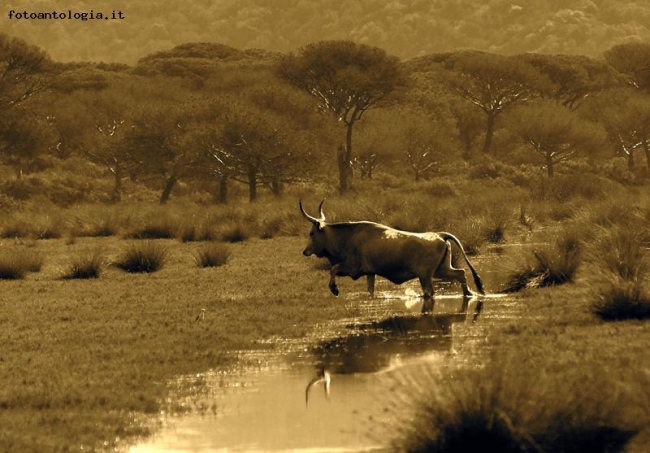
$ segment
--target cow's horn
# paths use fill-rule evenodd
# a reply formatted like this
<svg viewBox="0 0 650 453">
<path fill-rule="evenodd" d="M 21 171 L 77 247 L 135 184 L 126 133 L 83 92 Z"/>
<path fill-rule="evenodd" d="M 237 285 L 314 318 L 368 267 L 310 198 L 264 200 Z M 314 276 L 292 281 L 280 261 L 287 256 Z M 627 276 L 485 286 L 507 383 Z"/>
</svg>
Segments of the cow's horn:
<svg viewBox="0 0 650 453">
<path fill-rule="evenodd" d="M 317 219 L 307 214 L 303 207 L 302 202 L 303 201 L 299 200 L 299 204 L 300 210 L 303 216 L 311 222 L 315 224 L 317 224 L 320 222 L 319 219 Z M 322 207 L 322 202 L 321 205 Z"/>
<path fill-rule="evenodd" d="M 323 222 L 325 221 L 325 216 L 322 207 L 324 203 L 325 199 L 323 199 L 319 205 L 319 212 L 320 218 L 319 220 Z"/>
</svg>

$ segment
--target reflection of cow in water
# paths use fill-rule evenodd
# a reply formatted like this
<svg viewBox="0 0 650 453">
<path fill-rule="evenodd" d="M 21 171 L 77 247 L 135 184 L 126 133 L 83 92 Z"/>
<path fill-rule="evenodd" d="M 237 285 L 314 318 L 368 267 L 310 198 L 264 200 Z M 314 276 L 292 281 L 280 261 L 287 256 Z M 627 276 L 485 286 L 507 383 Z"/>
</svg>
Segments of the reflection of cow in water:
<svg viewBox="0 0 650 453">
<path fill-rule="evenodd" d="M 463 302 L 457 313 L 437 314 L 430 313 L 433 303 L 425 301 L 422 314 L 415 314 L 392 316 L 379 321 L 354 326 L 352 332 L 348 335 L 322 342 L 312 349 L 317 361 L 318 374 L 306 387 L 306 402 L 313 386 L 323 383 L 325 387 L 325 392 L 328 397 L 332 375 L 340 375 L 360 373 L 374 373 L 391 368 L 395 359 L 402 355 L 415 355 L 428 353 L 432 351 L 451 351 L 453 342 L 452 335 L 452 324 L 466 322 L 469 299 L 463 297 Z M 472 321 L 476 321 L 482 309 L 482 302 L 478 300 Z"/>
<path fill-rule="evenodd" d="M 349 276 L 354 280 L 367 275 L 369 292 L 373 295 L 375 274 L 381 276 L 396 284 L 400 284 L 418 277 L 426 299 L 433 296 L 433 278 L 461 283 L 463 295 L 469 297 L 474 295 L 468 287 L 465 270 L 453 268 L 451 252 L 452 243 L 456 245 L 472 273 L 477 290 L 482 294 L 484 293 L 481 279 L 468 259 L 460 242 L 453 234 L 441 232 L 415 233 L 398 230 L 377 223 L 364 221 L 326 224 L 322 208 L 323 202 L 319 206 L 319 218 L 313 217 L 306 213 L 300 201 L 299 207 L 302 215 L 312 223 L 309 241 L 303 252 L 305 256 L 314 255 L 327 258 L 331 265 L 329 286 L 332 293 L 337 296 L 339 292 L 336 282 L 336 276 Z"/>
</svg>

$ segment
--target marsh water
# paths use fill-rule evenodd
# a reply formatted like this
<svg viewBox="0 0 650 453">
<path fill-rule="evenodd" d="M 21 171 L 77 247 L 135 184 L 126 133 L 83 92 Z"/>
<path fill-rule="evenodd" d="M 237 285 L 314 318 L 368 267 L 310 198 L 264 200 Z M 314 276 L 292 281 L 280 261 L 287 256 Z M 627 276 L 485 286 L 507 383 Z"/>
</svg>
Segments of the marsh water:
<svg viewBox="0 0 650 453">
<path fill-rule="evenodd" d="M 453 366 L 472 366 L 477 349 L 483 346 L 494 318 L 507 316 L 509 299 L 495 296 L 468 299 L 452 293 L 436 296 L 434 305 L 425 305 L 417 295 L 418 287 L 405 285 L 382 292 L 382 296 L 372 300 L 363 295 L 350 295 L 364 305 L 364 319 L 349 319 L 335 326 L 323 326 L 323 331 L 339 333 L 333 336 L 314 337 L 281 345 L 278 352 L 250 353 L 243 357 L 249 365 L 237 371 L 185 377 L 207 381 L 208 394 L 191 398 L 183 403 L 191 407 L 190 415 L 162 417 L 162 427 L 156 435 L 131 448 L 130 453 L 245 451 L 369 451 L 387 449 L 391 439 L 390 425 L 396 415 L 394 408 L 396 395 L 409 389 L 395 387 L 401 377 L 420 373 L 423 367 Z M 329 386 L 321 378 L 326 374 L 329 378 Z"/>
</svg>

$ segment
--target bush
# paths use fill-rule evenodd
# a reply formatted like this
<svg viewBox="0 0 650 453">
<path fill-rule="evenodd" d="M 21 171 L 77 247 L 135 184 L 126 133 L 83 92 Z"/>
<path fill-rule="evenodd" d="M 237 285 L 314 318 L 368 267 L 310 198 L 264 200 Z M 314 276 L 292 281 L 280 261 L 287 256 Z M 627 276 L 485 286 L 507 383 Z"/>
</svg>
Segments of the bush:
<svg viewBox="0 0 650 453">
<path fill-rule="evenodd" d="M 11 280 L 23 279 L 29 272 L 40 272 L 44 261 L 43 256 L 40 252 L 29 250 L 3 250 L 0 254 L 0 279 Z"/>
<path fill-rule="evenodd" d="M 227 245 L 218 243 L 212 243 L 205 246 L 197 252 L 196 260 L 198 267 L 216 267 L 224 265 L 230 260 L 232 253 Z"/>
<path fill-rule="evenodd" d="M 167 257 L 167 249 L 161 244 L 151 241 L 144 241 L 146 242 L 134 243 L 128 248 L 118 260 L 115 264 L 118 268 L 130 273 L 150 273 L 160 270 L 163 266 Z"/>
<path fill-rule="evenodd" d="M 98 250 L 96 250 L 90 254 L 84 255 L 77 257 L 71 261 L 68 271 L 63 277 L 65 279 L 85 279 L 100 278 L 101 270 L 103 260 L 102 253 Z"/>
</svg>

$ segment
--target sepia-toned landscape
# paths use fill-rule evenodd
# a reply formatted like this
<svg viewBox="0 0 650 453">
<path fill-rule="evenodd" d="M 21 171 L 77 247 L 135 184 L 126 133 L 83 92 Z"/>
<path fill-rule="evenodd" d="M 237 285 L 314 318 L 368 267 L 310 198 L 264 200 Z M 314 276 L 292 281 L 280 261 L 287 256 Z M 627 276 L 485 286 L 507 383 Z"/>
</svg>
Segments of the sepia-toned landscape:
<svg viewBox="0 0 650 453">
<path fill-rule="evenodd" d="M 650 8 L 642 2 L 602 0 L 561 7 L 552 2 L 411 2 L 324 4 L 320 2 L 199 2 L 158 6 L 148 3 L 93 6 L 123 12 L 124 18 L 103 21 L 17 18 L 32 11 L 90 12 L 83 2 L 39 2 L 7 7 L 0 22 L 0 380 L 0 452 L 125 451 L 361 451 L 644 452 L 650 448 L 650 88 Z M 432 242 L 441 245 L 431 258 L 436 271 L 421 277 L 429 258 L 414 261 Z M 426 292 L 433 275 L 433 298 Z"/>
</svg>

